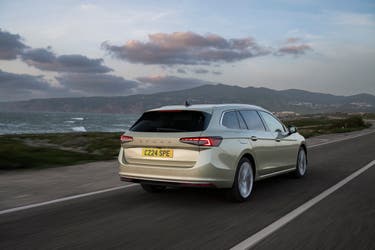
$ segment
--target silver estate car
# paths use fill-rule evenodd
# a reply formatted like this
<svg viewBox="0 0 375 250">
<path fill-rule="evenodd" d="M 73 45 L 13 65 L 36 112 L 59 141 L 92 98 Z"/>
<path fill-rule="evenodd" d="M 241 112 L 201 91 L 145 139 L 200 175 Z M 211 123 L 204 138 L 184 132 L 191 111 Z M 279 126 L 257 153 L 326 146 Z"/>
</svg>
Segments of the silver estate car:
<svg viewBox="0 0 375 250">
<path fill-rule="evenodd" d="M 119 174 L 122 180 L 140 183 L 147 192 L 160 192 L 168 186 L 188 186 L 225 188 L 232 199 L 242 201 L 249 199 L 255 181 L 280 174 L 291 172 L 298 177 L 304 176 L 307 168 L 307 152 L 304 137 L 297 132 L 295 127 L 287 127 L 270 112 L 258 106 L 237 104 L 220 104 L 216 105 L 195 105 L 167 106 L 145 112 L 135 123 L 132 127 L 121 136 L 121 148 L 118 159 L 120 164 Z"/>
</svg>

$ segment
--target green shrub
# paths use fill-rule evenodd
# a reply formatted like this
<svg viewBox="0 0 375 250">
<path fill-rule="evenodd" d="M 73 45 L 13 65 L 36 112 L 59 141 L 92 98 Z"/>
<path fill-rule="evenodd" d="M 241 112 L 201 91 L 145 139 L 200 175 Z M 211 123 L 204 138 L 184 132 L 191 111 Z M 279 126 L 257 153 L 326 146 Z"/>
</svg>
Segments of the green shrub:
<svg viewBox="0 0 375 250">
<path fill-rule="evenodd" d="M 333 129 L 340 128 L 344 129 L 351 128 L 357 128 L 366 127 L 366 125 L 364 121 L 361 116 L 352 116 L 345 119 L 337 120 L 333 120 L 332 125 L 329 127 Z"/>
</svg>

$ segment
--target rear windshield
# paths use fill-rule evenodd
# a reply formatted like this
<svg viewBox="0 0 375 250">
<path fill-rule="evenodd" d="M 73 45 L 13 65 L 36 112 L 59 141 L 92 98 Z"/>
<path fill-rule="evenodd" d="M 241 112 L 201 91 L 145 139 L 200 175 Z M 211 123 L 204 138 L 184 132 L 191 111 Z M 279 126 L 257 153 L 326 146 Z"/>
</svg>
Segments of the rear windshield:
<svg viewBox="0 0 375 250">
<path fill-rule="evenodd" d="M 198 111 L 153 111 L 144 113 L 141 117 L 130 129 L 131 131 L 140 132 L 191 132 L 202 131 L 206 129 L 208 125 L 210 118 L 210 114 L 204 112 Z"/>
</svg>

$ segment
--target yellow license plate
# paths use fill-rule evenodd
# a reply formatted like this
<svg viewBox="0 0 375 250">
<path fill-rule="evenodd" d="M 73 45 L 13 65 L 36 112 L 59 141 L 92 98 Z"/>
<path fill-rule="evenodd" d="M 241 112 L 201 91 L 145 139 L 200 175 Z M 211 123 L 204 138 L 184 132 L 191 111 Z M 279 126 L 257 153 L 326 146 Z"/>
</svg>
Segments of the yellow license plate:
<svg viewBox="0 0 375 250">
<path fill-rule="evenodd" d="M 166 149 L 148 148 L 143 148 L 142 151 L 142 156 L 145 157 L 150 157 L 167 158 L 173 158 L 173 150 L 171 149 Z"/>
</svg>

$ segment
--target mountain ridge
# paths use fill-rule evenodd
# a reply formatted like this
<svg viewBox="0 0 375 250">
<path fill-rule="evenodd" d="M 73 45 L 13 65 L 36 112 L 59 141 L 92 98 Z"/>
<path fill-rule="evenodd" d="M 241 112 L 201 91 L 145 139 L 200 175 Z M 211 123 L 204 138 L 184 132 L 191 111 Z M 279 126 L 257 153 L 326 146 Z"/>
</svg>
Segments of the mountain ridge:
<svg viewBox="0 0 375 250">
<path fill-rule="evenodd" d="M 370 94 L 364 93 L 348 96 L 342 96 L 308 91 L 298 89 L 276 90 L 263 87 L 244 87 L 219 84 L 214 85 L 208 84 L 188 89 L 150 94 L 140 94 L 125 96 L 119 96 L 73 97 L 59 98 L 35 99 L 24 101 L 4 102 L 0 103 L 0 111 L 26 111 L 75 112 L 102 113 L 140 113 L 148 109 L 166 105 L 183 104 L 186 99 L 191 99 L 193 104 L 204 103 L 245 103 L 261 106 L 275 112 L 284 111 L 292 111 L 302 113 L 337 112 L 375 112 L 375 96 Z"/>
</svg>

